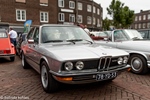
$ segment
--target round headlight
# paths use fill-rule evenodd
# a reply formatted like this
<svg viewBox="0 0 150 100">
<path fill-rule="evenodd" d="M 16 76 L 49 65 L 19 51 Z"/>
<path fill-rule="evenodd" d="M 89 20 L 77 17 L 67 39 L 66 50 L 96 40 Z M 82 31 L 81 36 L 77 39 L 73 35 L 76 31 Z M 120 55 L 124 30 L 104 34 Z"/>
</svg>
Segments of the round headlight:
<svg viewBox="0 0 150 100">
<path fill-rule="evenodd" d="M 82 61 L 78 61 L 76 64 L 76 68 L 79 70 L 82 70 L 84 67 L 84 63 Z"/>
<path fill-rule="evenodd" d="M 121 57 L 118 58 L 118 63 L 119 65 L 123 63 L 123 58 Z"/>
<path fill-rule="evenodd" d="M 125 56 L 123 59 L 124 59 L 123 62 L 123 63 L 127 63 L 128 59 L 129 58 Z"/>
<path fill-rule="evenodd" d="M 69 71 L 73 69 L 73 63 L 71 62 L 66 62 L 64 66 L 65 68 L 65 70 Z"/>
</svg>

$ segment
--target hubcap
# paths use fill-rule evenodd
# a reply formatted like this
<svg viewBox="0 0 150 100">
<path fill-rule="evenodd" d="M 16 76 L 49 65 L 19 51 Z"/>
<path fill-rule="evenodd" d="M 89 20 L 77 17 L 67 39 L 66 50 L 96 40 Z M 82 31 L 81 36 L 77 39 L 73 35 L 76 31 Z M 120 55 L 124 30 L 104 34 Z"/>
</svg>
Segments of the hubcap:
<svg viewBox="0 0 150 100">
<path fill-rule="evenodd" d="M 134 71 L 140 71 L 142 69 L 143 65 L 142 60 L 140 58 L 136 57 L 134 57 L 131 61 L 131 66 Z"/>
<path fill-rule="evenodd" d="M 42 83 L 44 88 L 47 88 L 48 84 L 48 75 L 47 70 L 45 65 L 43 65 L 41 71 L 41 75 Z"/>
</svg>

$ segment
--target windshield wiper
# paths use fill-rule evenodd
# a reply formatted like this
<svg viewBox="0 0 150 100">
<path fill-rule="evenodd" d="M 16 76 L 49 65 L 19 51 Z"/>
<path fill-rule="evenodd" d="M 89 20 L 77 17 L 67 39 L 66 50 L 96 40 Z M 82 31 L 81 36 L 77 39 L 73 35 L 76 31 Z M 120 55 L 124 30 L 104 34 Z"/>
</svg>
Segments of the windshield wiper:
<svg viewBox="0 0 150 100">
<path fill-rule="evenodd" d="M 71 42 L 75 44 L 75 42 L 80 41 L 86 41 L 91 43 L 92 45 L 93 43 L 94 42 L 84 39 L 72 39 L 70 40 L 66 40 L 67 42 Z"/>
<path fill-rule="evenodd" d="M 49 40 L 47 41 L 42 42 L 44 43 L 55 42 L 63 42 L 63 40 Z"/>
<path fill-rule="evenodd" d="M 93 42 L 85 39 L 81 39 L 83 40 L 91 43 L 92 45 L 93 43 Z"/>
</svg>

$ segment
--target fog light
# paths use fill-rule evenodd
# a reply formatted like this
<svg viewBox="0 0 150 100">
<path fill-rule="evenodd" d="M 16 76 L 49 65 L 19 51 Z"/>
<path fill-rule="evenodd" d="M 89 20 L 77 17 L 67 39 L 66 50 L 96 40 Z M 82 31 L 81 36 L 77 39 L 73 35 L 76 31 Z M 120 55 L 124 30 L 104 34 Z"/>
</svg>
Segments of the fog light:
<svg viewBox="0 0 150 100">
<path fill-rule="evenodd" d="M 66 62 L 64 66 L 65 68 L 65 70 L 70 71 L 73 69 L 73 63 L 71 62 Z"/>
<path fill-rule="evenodd" d="M 84 63 L 82 61 L 78 61 L 76 64 L 76 68 L 79 70 L 82 70 L 84 67 Z"/>
<path fill-rule="evenodd" d="M 119 57 L 117 62 L 118 62 L 119 65 L 123 63 L 123 58 L 121 57 Z"/>
</svg>

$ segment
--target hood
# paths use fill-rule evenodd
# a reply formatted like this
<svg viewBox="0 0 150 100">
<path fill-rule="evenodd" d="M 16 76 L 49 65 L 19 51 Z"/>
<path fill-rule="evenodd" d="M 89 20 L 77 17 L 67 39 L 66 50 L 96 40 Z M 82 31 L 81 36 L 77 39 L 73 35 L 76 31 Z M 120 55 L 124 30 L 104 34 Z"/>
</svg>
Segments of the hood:
<svg viewBox="0 0 150 100">
<path fill-rule="evenodd" d="M 45 44 L 44 43 L 43 48 L 45 48 L 49 53 L 50 51 L 49 55 L 50 53 L 52 57 L 52 54 L 55 59 L 64 60 L 68 60 L 83 59 L 97 59 L 103 56 L 113 56 L 128 55 L 128 53 L 122 50 L 116 49 L 114 48 L 101 46 L 97 44 L 94 44 L 90 45 L 92 44 L 80 45 L 73 44 L 71 45 L 61 45 L 57 46 Z"/>
</svg>

